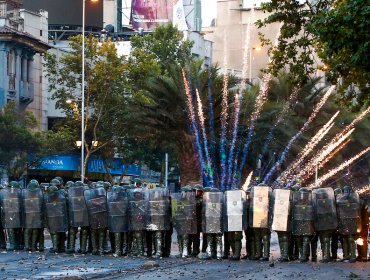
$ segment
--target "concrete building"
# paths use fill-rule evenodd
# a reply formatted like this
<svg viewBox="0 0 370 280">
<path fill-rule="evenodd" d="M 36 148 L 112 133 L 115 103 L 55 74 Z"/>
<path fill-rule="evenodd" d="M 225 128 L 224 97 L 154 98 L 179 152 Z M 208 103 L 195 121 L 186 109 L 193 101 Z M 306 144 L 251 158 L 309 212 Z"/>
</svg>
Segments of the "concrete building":
<svg viewBox="0 0 370 280">
<path fill-rule="evenodd" d="M 4 107 L 10 100 L 14 101 L 20 110 L 28 110 L 34 113 L 39 123 L 39 129 L 45 129 L 47 126 L 47 117 L 46 98 L 43 94 L 44 89 L 42 65 L 42 54 L 46 52 L 50 48 L 48 44 L 47 12 L 36 13 L 20 9 L 21 7 L 21 1 L 0 1 L 0 101 L 0 108 Z"/>
</svg>

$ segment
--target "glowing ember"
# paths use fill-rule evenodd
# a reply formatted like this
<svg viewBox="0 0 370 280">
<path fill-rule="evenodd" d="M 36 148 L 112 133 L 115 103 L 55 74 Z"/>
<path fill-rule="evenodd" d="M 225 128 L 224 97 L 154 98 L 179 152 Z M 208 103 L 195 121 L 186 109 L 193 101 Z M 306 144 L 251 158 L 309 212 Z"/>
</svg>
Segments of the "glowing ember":
<svg viewBox="0 0 370 280">
<path fill-rule="evenodd" d="M 355 240 L 355 243 L 358 245 L 363 246 L 364 244 L 364 242 L 362 238 L 357 238 L 359 239 Z"/>
<path fill-rule="evenodd" d="M 324 182 L 351 164 L 362 156 L 369 151 L 370 151 L 370 147 L 368 147 L 350 159 L 342 163 L 342 164 L 335 168 L 331 170 L 323 176 L 318 179 L 317 182 L 310 185 L 309 184 L 309 188 L 317 187 L 321 186 Z"/>
<path fill-rule="evenodd" d="M 248 191 L 247 190 L 251 182 L 252 177 L 253 173 L 253 171 L 251 171 L 248 176 L 242 188 L 244 191 Z"/>
<path fill-rule="evenodd" d="M 366 194 L 370 194 L 370 185 L 365 185 L 367 186 L 361 187 L 361 188 L 356 190 L 356 191 L 359 195 L 362 194 L 360 195 Z"/>
</svg>

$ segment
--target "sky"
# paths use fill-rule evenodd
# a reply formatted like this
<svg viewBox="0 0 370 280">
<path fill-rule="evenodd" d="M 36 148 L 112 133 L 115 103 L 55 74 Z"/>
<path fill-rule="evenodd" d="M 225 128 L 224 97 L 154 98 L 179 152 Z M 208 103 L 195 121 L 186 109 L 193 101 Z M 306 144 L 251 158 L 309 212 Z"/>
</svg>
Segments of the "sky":
<svg viewBox="0 0 370 280">
<path fill-rule="evenodd" d="M 209 27 L 212 20 L 212 19 L 216 18 L 216 1 L 218 0 L 201 0 L 202 6 L 202 26 L 204 27 Z"/>
</svg>

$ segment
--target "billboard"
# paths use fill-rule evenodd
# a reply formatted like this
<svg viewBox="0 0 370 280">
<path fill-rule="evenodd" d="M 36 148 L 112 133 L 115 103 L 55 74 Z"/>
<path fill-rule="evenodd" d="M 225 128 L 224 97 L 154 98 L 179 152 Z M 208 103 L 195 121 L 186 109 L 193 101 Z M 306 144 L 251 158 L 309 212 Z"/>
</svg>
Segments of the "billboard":
<svg viewBox="0 0 370 280">
<path fill-rule="evenodd" d="M 186 24 L 185 20 L 185 16 L 183 8 L 183 0 L 132 0 L 131 9 L 131 22 L 133 29 L 137 30 L 152 31 L 157 26 L 162 24 L 166 24 L 172 21 L 179 26 L 179 29 L 185 29 Z"/>
<path fill-rule="evenodd" d="M 54 24 L 63 25 L 73 25 L 82 26 L 82 1 L 72 0 L 23 0 L 25 9 L 33 11 L 38 11 L 41 9 L 49 12 L 49 24 L 54 25 Z M 103 0 L 96 2 L 86 1 L 86 26 L 90 26 L 94 27 L 103 28 Z"/>
</svg>

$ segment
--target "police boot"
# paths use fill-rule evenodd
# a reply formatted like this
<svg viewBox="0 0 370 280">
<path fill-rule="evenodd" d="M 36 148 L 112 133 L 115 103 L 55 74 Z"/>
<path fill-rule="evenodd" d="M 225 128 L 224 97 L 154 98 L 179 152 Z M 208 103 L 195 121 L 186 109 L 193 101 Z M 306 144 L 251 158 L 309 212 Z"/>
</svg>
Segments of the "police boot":
<svg viewBox="0 0 370 280">
<path fill-rule="evenodd" d="M 351 263 L 355 263 L 356 261 L 356 246 L 355 241 L 353 235 L 349 235 L 348 238 L 348 249 L 350 257 L 349 262 Z"/>
<path fill-rule="evenodd" d="M 142 233 L 140 231 L 136 231 L 138 232 L 135 232 L 136 245 L 137 255 L 138 257 L 142 257 L 143 255 L 143 242 L 142 237 L 143 239 Z"/>
<path fill-rule="evenodd" d="M 255 239 L 255 243 L 254 241 L 255 247 L 255 260 L 259 260 L 262 256 L 262 240 L 260 231 L 257 229 L 255 229 L 254 231 Z"/>
<path fill-rule="evenodd" d="M 92 251 L 92 255 L 98 255 L 99 251 L 98 253 L 99 239 L 99 233 L 98 235 L 97 230 L 93 229 L 91 231 L 91 239 Z"/>
<path fill-rule="evenodd" d="M 9 248 L 7 248 L 7 251 L 12 251 L 17 250 L 17 245 L 16 234 L 15 229 L 7 229 L 7 232 L 9 244 Z"/>
<path fill-rule="evenodd" d="M 279 245 L 280 249 L 280 258 L 277 260 L 281 262 L 285 262 L 289 261 L 288 257 L 289 245 L 288 237 L 286 232 L 277 232 L 278 236 Z"/>
<path fill-rule="evenodd" d="M 44 228 L 40 228 L 42 229 L 39 229 L 37 233 L 38 239 L 38 250 L 39 252 L 43 252 L 45 247 L 44 246 Z"/>
<path fill-rule="evenodd" d="M 108 241 L 107 232 L 104 228 L 103 232 L 104 230 L 103 243 L 103 253 L 111 253 L 111 251 L 108 245 Z M 113 247 L 114 249 L 114 246 Z"/>
<path fill-rule="evenodd" d="M 349 261 L 350 256 L 349 255 L 349 247 L 348 238 L 347 236 L 343 236 L 343 245 L 342 243 L 343 249 L 342 247 L 343 253 L 343 261 Z"/>
<path fill-rule="evenodd" d="M 24 248 L 24 235 L 22 229 L 15 229 L 14 232 L 15 230 L 16 239 L 16 243 L 17 249 L 15 250 L 23 250 Z"/>
<path fill-rule="evenodd" d="M 224 234 L 224 242 L 223 246 L 224 244 L 223 257 L 221 258 L 225 259 L 228 259 L 230 251 L 230 247 L 229 234 L 230 233 L 226 232 Z"/>
<path fill-rule="evenodd" d="M 208 237 L 207 239 L 208 234 L 202 233 L 202 247 L 201 252 L 206 253 L 207 251 L 208 245 L 209 247 L 208 242 Z"/>
<path fill-rule="evenodd" d="M 63 233 L 57 233 L 58 241 L 58 252 L 60 253 L 64 253 L 66 250 L 66 237 L 67 237 L 65 232 L 61 232 Z"/>
<path fill-rule="evenodd" d="M 106 236 L 106 232 L 105 229 L 99 229 L 97 233 L 98 235 L 98 252 L 100 256 L 103 256 L 105 251 Z"/>
<path fill-rule="evenodd" d="M 120 257 L 122 254 L 122 233 L 114 233 L 114 252 L 113 256 L 116 257 Z"/>
<path fill-rule="evenodd" d="M 122 252 L 123 256 L 127 256 L 129 252 L 128 251 L 128 233 L 122 233 L 122 239 L 123 237 L 122 243 L 123 241 L 122 246 Z"/>
<path fill-rule="evenodd" d="M 183 254 L 183 236 L 179 234 L 178 233 L 177 237 L 179 252 L 179 254 L 175 257 L 181 258 Z"/>
<path fill-rule="evenodd" d="M 88 238 L 89 235 L 88 232 L 88 228 L 84 227 L 82 227 L 80 231 L 80 248 L 78 252 L 84 254 L 88 253 L 87 252 L 87 248 Z M 75 240 L 76 238 L 77 232 L 77 228 L 75 234 Z"/>
<path fill-rule="evenodd" d="M 189 235 L 187 234 L 186 233 L 183 237 L 183 245 L 182 254 L 182 258 L 186 258 L 190 257 L 189 248 Z"/>
<path fill-rule="evenodd" d="M 206 240 L 203 239 L 202 248 L 203 250 L 203 244 L 207 244 L 206 252 L 202 252 L 198 257 L 203 260 L 210 259 L 212 255 L 212 248 L 213 238 L 212 234 L 207 234 Z"/>
<path fill-rule="evenodd" d="M 234 242 L 233 257 L 230 259 L 239 261 L 240 259 L 241 252 L 242 246 L 242 241 L 241 243 L 242 237 L 242 232 L 235 232 L 234 235 Z"/>
<path fill-rule="evenodd" d="M 164 242 L 164 251 L 163 256 L 166 257 L 170 257 L 171 253 L 172 237 L 172 235 L 173 231 L 171 226 L 171 229 L 167 231 L 165 231 Z"/>
<path fill-rule="evenodd" d="M 157 231 L 154 233 L 154 237 L 156 246 L 156 252 L 154 256 L 152 257 L 157 258 L 162 258 L 162 237 L 163 235 L 161 231 Z"/>
<path fill-rule="evenodd" d="M 0 249 L 2 250 L 6 250 L 6 239 L 5 232 L 1 225 L 1 221 L 0 223 Z"/>
<path fill-rule="evenodd" d="M 26 251 L 30 251 L 31 249 L 31 241 L 32 233 L 32 229 L 25 229 L 24 232 L 24 250 Z"/>
<path fill-rule="evenodd" d="M 317 233 L 313 238 L 310 243 L 311 249 L 311 260 L 312 262 L 316 262 L 317 260 L 317 246 L 318 238 Z"/>
<path fill-rule="evenodd" d="M 32 232 L 31 237 L 31 251 L 34 252 L 37 250 L 37 244 L 39 241 L 39 231 L 40 233 L 39 229 L 32 229 L 31 232 Z"/>
<path fill-rule="evenodd" d="M 217 260 L 221 260 L 222 258 L 222 234 L 217 234 L 216 237 L 216 258 Z"/>
<path fill-rule="evenodd" d="M 322 252 L 322 258 L 321 262 L 326 263 L 330 261 L 330 235 L 327 234 L 329 233 L 324 232 L 320 234 L 320 240 Z"/>
<path fill-rule="evenodd" d="M 70 227 L 68 235 L 68 241 L 66 253 L 68 254 L 72 254 L 75 253 L 76 236 L 78 228 L 72 227 Z"/>
<path fill-rule="evenodd" d="M 198 255 L 200 252 L 200 233 L 199 233 L 192 235 L 192 243 L 193 247 L 191 248 L 193 248 L 191 256 L 192 255 L 194 257 L 198 256 Z"/>
<path fill-rule="evenodd" d="M 310 241 L 308 236 L 304 236 L 301 243 L 302 244 L 301 247 L 300 262 L 307 262 L 309 257 Z"/>
<path fill-rule="evenodd" d="M 49 249 L 49 252 L 52 253 L 57 253 L 58 251 L 58 237 L 56 233 L 50 233 L 52 243 L 53 247 Z"/>
<path fill-rule="evenodd" d="M 261 260 L 264 261 L 268 261 L 270 256 L 270 234 L 269 232 L 265 232 L 262 237 L 263 247 L 263 255 Z M 290 245 L 287 245 L 286 250 L 288 250 L 288 246 Z M 288 243 L 288 240 L 287 241 Z"/>
</svg>

